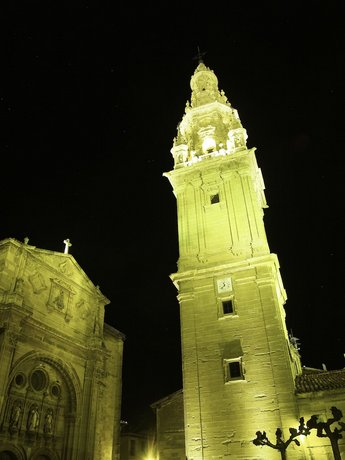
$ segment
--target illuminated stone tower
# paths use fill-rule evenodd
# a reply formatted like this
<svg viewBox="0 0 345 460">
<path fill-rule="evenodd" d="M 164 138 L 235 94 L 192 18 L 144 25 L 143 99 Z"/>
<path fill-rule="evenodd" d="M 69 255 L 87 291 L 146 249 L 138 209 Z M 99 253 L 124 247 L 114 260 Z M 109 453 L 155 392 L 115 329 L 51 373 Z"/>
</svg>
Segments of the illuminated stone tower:
<svg viewBox="0 0 345 460">
<path fill-rule="evenodd" d="M 284 305 L 286 297 L 280 274 L 277 255 L 270 253 L 263 220 L 263 210 L 266 206 L 263 178 L 256 162 L 255 149 L 246 147 L 247 134 L 236 111 L 230 104 L 223 91 L 218 90 L 218 80 L 213 71 L 200 62 L 191 79 L 191 100 L 187 105 L 171 151 L 174 159 L 174 169 L 164 174 L 172 185 L 177 201 L 179 247 L 178 271 L 171 276 L 179 292 L 182 350 L 186 453 L 188 459 L 218 459 L 228 456 L 244 459 L 277 458 L 277 451 L 270 449 L 260 450 L 251 443 L 256 431 L 264 429 L 274 436 L 277 427 L 287 430 L 289 426 L 295 426 L 299 416 L 295 395 L 295 376 L 302 371 L 298 352 L 289 339 L 286 327 Z M 288 458 L 304 458 L 303 449 L 295 450 L 291 445 Z"/>
</svg>

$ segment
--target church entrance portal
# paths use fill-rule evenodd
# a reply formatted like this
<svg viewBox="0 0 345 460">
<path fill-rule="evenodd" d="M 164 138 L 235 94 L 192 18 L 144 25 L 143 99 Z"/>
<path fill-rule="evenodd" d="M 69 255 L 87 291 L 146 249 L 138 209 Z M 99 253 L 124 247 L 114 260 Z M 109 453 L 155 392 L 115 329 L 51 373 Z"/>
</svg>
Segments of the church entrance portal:
<svg viewBox="0 0 345 460">
<path fill-rule="evenodd" d="M 4 451 L 0 452 L 0 460 L 18 460 L 18 459 L 17 455 L 12 452 L 8 451 Z"/>
</svg>

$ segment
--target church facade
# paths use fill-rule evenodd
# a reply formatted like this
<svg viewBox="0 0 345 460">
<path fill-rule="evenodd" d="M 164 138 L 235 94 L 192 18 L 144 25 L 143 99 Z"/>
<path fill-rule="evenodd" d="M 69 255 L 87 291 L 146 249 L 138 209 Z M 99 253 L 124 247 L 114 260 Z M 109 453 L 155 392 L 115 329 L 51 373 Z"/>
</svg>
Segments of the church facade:
<svg viewBox="0 0 345 460">
<path fill-rule="evenodd" d="M 62 253 L 37 248 L 28 244 L 10 238 L 0 241 L 0 458 L 5 460 L 115 460 L 119 459 L 122 364 L 124 335 L 104 322 L 104 310 L 109 301 L 90 280 L 67 249 Z"/>
<path fill-rule="evenodd" d="M 177 203 L 179 250 L 178 269 L 171 277 L 179 293 L 182 350 L 185 453 L 188 460 L 211 460 L 229 457 L 236 459 L 277 459 L 277 451 L 268 447 L 258 447 L 252 442 L 258 429 L 266 432 L 273 443 L 276 431 L 279 427 L 288 440 L 290 427 L 296 427 L 299 419 L 317 413 L 328 420 L 332 405 L 345 412 L 345 372 L 332 373 L 312 372 L 305 376 L 296 344 L 290 338 L 286 328 L 284 304 L 287 298 L 280 273 L 278 256 L 270 252 L 264 225 L 264 211 L 266 207 L 263 178 L 255 157 L 255 148 L 247 148 L 247 135 L 236 109 L 232 107 L 224 92 L 219 90 L 217 76 L 201 60 L 191 79 L 191 99 L 187 104 L 172 147 L 174 169 L 164 174 L 171 183 Z M 288 459 L 311 459 L 326 460 L 332 457 L 329 439 L 307 436 L 299 446 L 292 442 L 288 452 Z M 166 440 L 169 427 L 163 422 L 164 414 L 158 403 L 159 427 L 166 426 L 166 434 L 157 432 L 157 439 Z M 160 458 L 171 459 L 168 443 L 164 443 Z M 345 456 L 344 442 L 340 440 L 340 448 Z"/>
</svg>

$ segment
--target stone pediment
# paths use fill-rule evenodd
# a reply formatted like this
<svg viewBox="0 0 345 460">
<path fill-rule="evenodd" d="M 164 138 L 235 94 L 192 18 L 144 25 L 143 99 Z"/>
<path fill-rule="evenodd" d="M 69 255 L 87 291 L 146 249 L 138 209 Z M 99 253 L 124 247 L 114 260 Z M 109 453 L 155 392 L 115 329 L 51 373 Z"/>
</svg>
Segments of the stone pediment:
<svg viewBox="0 0 345 460">
<path fill-rule="evenodd" d="M 97 335 L 101 334 L 103 319 L 104 306 L 111 302 L 100 292 L 99 286 L 95 286 L 82 269 L 71 254 L 39 249 L 26 243 L 22 243 L 14 239 L 0 240 L 0 249 L 1 259 L 5 268 L 0 276 L 0 292 L 17 294 L 23 298 L 25 305 L 33 310 L 35 318 L 42 320 L 48 315 L 51 323 L 58 327 L 69 322 L 73 330 L 77 330 L 85 334 L 95 333 Z"/>
<path fill-rule="evenodd" d="M 60 278 L 62 283 L 71 283 L 79 285 L 79 286 L 94 292 L 95 296 L 99 294 L 99 291 L 82 269 L 71 254 L 58 253 L 54 251 L 43 250 L 35 248 L 34 250 L 29 250 L 30 256 L 28 259 L 28 263 L 31 267 L 35 266 L 37 269 L 48 270 L 53 272 Z"/>
<path fill-rule="evenodd" d="M 39 274 L 43 272 L 51 272 L 51 276 L 60 278 L 62 284 L 66 283 L 70 285 L 79 286 L 97 297 L 102 297 L 105 304 L 110 302 L 93 283 L 71 254 L 67 254 L 38 248 L 21 242 L 12 238 L 0 241 L 0 251 L 6 253 L 6 246 L 11 245 L 12 249 L 9 254 L 13 253 L 13 263 L 17 260 L 24 251 L 27 255 L 25 263 L 26 271 L 30 273 L 29 278 L 35 293 L 38 293 L 46 288 L 45 282 Z"/>
</svg>

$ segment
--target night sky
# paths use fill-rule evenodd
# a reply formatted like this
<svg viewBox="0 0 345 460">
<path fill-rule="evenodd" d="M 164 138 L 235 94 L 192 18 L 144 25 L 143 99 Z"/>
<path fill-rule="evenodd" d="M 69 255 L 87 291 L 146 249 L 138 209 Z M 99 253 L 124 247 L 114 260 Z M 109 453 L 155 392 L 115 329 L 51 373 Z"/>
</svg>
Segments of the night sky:
<svg viewBox="0 0 345 460">
<path fill-rule="evenodd" d="M 144 2 L 136 6 L 121 2 L 63 1 L 10 1 L 7 12 L 2 16 L 5 50 L 2 61 L 2 76 L 5 82 L 0 94 L 2 109 L 0 174 L 1 180 L 0 239 L 12 237 L 22 241 L 28 235 L 30 244 L 39 248 L 63 252 L 65 237 L 72 241 L 70 252 L 89 277 L 112 302 L 106 308 L 106 321 L 127 336 L 124 348 L 122 418 L 134 426 L 139 414 L 151 413 L 150 404 L 182 387 L 178 301 L 176 290 L 168 276 L 175 271 L 178 258 L 176 204 L 169 181 L 161 175 L 174 167 L 170 149 L 191 92 L 189 84 L 197 64 L 194 58 L 199 47 L 205 54 L 204 61 L 215 73 L 232 106 L 237 109 L 248 134 L 248 147 L 256 147 L 257 161 L 263 172 L 269 208 L 265 210 L 265 223 L 271 251 L 278 254 L 284 284 L 288 297 L 286 305 L 288 330 L 300 340 L 302 364 L 309 367 L 334 369 L 345 367 L 344 314 L 344 242 L 345 238 L 344 161 L 344 58 L 345 54 L 344 17 L 335 3 L 283 1 L 278 7 L 266 2 L 220 2 L 204 7 L 198 2 Z"/>
</svg>

